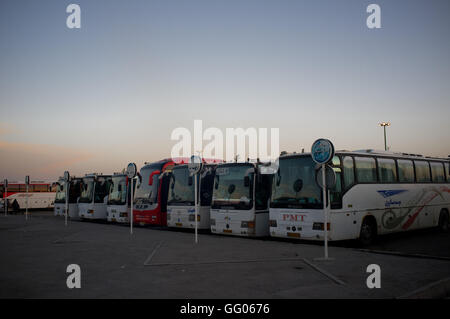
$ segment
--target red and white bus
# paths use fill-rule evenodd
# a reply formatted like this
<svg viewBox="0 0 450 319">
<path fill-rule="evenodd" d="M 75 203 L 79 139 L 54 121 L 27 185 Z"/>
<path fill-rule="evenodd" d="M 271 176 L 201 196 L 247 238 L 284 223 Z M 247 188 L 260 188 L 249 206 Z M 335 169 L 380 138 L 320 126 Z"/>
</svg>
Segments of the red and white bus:
<svg viewBox="0 0 450 319">
<path fill-rule="evenodd" d="M 12 203 L 16 200 L 20 210 L 21 209 L 25 209 L 27 204 L 27 197 L 28 199 L 28 209 L 52 209 L 54 206 L 56 187 L 55 183 L 40 181 L 31 181 L 28 187 L 28 195 L 26 192 L 26 186 L 25 182 L 15 182 L 8 182 L 7 189 L 5 190 L 4 184 L 0 182 L 0 192 L 2 200 L 2 209 L 4 209 L 4 202 L 6 197 L 8 203 L 8 207 L 11 207 Z"/>
<path fill-rule="evenodd" d="M 157 162 L 151 163 L 146 163 L 141 169 L 138 175 L 138 182 L 136 187 L 136 191 L 134 195 L 133 222 L 142 225 L 156 225 L 167 226 L 167 201 L 170 176 L 166 174 L 162 174 L 168 169 L 171 169 L 176 163 L 171 159 L 164 159 Z M 184 164 L 184 161 L 179 162 Z"/>
</svg>

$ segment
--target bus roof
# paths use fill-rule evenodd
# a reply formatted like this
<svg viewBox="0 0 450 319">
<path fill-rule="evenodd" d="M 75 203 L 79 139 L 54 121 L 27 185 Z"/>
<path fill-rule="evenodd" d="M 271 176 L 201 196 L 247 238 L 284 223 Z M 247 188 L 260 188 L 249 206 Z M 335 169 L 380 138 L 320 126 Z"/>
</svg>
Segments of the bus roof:
<svg viewBox="0 0 450 319">
<path fill-rule="evenodd" d="M 442 161 L 450 161 L 450 157 L 448 158 L 433 157 L 429 156 L 424 156 L 419 154 L 415 154 L 396 152 L 378 150 L 368 149 L 366 150 L 357 150 L 353 151 L 343 150 L 338 150 L 334 153 L 337 155 L 371 155 L 379 157 L 394 158 L 408 159 L 415 160 L 421 160 Z M 311 152 L 297 153 L 281 153 L 280 158 L 286 157 L 305 156 L 311 156 Z"/>
</svg>

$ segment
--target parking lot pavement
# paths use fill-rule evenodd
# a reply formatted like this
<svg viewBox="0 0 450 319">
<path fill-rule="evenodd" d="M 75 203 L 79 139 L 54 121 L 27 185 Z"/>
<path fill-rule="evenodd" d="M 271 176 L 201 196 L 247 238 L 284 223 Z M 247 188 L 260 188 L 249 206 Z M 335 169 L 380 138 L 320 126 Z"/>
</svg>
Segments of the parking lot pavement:
<svg viewBox="0 0 450 319">
<path fill-rule="evenodd" d="M 450 276 L 450 261 L 370 253 L 350 247 L 332 246 L 330 250 L 331 261 L 317 261 L 317 257 L 323 257 L 323 246 L 303 242 L 256 239 L 199 234 L 199 244 L 195 245 L 193 233 L 154 228 L 135 228 L 132 237 L 127 226 L 90 222 L 70 221 L 68 227 L 64 227 L 64 218 L 52 216 L 51 212 L 33 212 L 32 218 L 26 222 L 23 215 L 0 216 L 0 298 L 48 298 L 52 297 L 71 298 L 395 298 L 429 284 Z M 66 285 L 66 267 L 70 264 L 78 264 L 81 268 L 81 289 L 68 289 Z M 366 269 L 369 264 L 378 264 L 381 268 L 381 289 L 369 289 L 366 285 L 367 274 Z"/>
</svg>

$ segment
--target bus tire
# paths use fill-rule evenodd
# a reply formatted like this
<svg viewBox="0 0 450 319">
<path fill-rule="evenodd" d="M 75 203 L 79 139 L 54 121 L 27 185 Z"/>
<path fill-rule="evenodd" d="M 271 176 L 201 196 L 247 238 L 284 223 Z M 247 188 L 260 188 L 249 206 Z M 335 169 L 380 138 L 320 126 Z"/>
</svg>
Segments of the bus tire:
<svg viewBox="0 0 450 319">
<path fill-rule="evenodd" d="M 446 209 L 442 209 L 440 213 L 438 227 L 440 231 L 444 232 L 448 232 L 450 229 L 450 220 L 448 211 Z"/>
<path fill-rule="evenodd" d="M 362 246 L 367 246 L 371 244 L 375 241 L 377 234 L 377 228 L 376 221 L 374 217 L 369 215 L 364 218 L 362 223 L 360 232 L 359 241 Z"/>
</svg>

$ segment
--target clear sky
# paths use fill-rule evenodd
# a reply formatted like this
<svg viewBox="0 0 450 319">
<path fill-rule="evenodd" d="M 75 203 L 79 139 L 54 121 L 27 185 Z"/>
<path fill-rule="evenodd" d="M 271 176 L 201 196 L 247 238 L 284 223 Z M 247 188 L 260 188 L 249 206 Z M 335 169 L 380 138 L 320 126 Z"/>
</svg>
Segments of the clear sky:
<svg viewBox="0 0 450 319">
<path fill-rule="evenodd" d="M 139 165 L 168 156 L 175 142 L 170 140 L 171 131 L 177 127 L 193 128 L 193 119 L 202 119 L 204 127 L 255 127 L 280 128 L 280 150 L 292 151 L 309 150 L 313 141 L 320 137 L 330 138 L 338 149 L 384 148 L 381 121 L 389 121 L 393 124 L 388 129 L 388 144 L 391 150 L 437 156 L 450 155 L 450 0 L 370 0 L 215 0 L 105 1 L 101 0 L 41 1 L 1 0 L 0 6 L 0 179 L 21 180 L 28 174 L 34 179 L 54 179 L 66 170 L 78 175 L 90 172 L 110 173 L 121 170 L 131 160 Z M 382 29 L 371 30 L 366 27 L 366 8 L 372 2 L 381 6 Z M 81 6 L 81 29 L 68 29 L 66 8 L 71 2 Z"/>
</svg>

